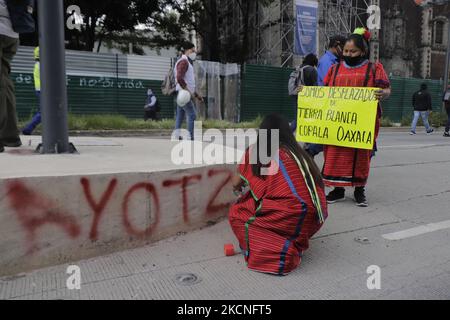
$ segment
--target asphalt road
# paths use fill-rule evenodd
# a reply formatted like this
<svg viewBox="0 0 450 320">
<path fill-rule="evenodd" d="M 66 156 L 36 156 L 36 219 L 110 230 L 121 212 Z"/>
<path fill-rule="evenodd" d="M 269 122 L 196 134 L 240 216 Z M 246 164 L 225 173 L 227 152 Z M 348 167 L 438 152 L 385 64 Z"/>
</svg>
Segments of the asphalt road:
<svg viewBox="0 0 450 320">
<path fill-rule="evenodd" d="M 287 277 L 277 277 L 257 273 L 247 270 L 242 256 L 224 257 L 223 243 L 236 242 L 226 220 L 202 230 L 168 239 L 150 246 L 74 263 L 81 269 L 81 290 L 67 290 L 67 265 L 53 267 L 14 277 L 0 278 L 0 299 L 261 299 L 450 299 L 450 139 L 442 137 L 441 132 L 431 136 L 420 133 L 415 137 L 401 131 L 381 133 L 379 141 L 379 152 L 373 162 L 367 192 L 370 207 L 358 208 L 354 205 L 351 189 L 347 194 L 347 201 L 330 206 L 330 216 L 321 232 L 313 239 L 300 267 Z M 189 278 L 182 274 L 193 274 Z"/>
</svg>

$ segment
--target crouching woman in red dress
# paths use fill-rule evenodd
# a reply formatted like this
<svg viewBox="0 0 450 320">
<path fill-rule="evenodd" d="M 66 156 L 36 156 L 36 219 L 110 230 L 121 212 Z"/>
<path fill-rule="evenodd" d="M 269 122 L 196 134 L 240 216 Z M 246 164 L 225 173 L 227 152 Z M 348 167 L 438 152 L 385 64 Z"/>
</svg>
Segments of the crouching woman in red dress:
<svg viewBox="0 0 450 320">
<path fill-rule="evenodd" d="M 388 98 L 391 92 L 390 83 L 382 64 L 378 62 L 372 64 L 369 60 L 370 56 L 370 34 L 365 28 L 358 28 L 347 40 L 344 48 L 343 61 L 330 68 L 324 82 L 326 86 L 347 87 L 375 87 L 381 89 L 376 92 L 376 96 L 378 100 L 383 100 Z M 326 186 L 335 188 L 327 196 L 327 200 L 329 204 L 340 201 L 345 200 L 345 191 L 344 187 L 355 187 L 354 195 L 357 206 L 362 207 L 367 207 L 368 205 L 366 198 L 365 189 L 369 175 L 372 150 L 366 150 L 333 146 L 324 146 L 324 157 L 323 178 Z M 379 104 L 378 109 L 378 114 L 375 125 L 375 141 L 378 135 L 380 126 L 381 108 Z"/>
<path fill-rule="evenodd" d="M 321 227 L 327 217 L 327 207 L 323 183 L 319 169 L 314 162 L 298 144 L 290 129 L 288 121 L 280 115 L 275 114 L 266 117 L 259 129 L 266 130 L 268 136 L 258 134 L 258 142 L 246 151 L 243 161 L 238 167 L 238 173 L 233 180 L 234 189 L 240 191 L 247 186 L 249 190 L 230 208 L 229 221 L 243 251 L 249 269 L 260 272 L 278 275 L 285 275 L 297 268 L 301 261 L 303 253 L 309 248 L 309 240 Z M 267 150 L 271 150 L 272 144 L 271 138 L 273 130 L 279 130 L 279 140 L 278 149 L 271 155 L 273 160 L 267 165 L 262 164 L 258 149 L 262 149 L 265 155 Z M 260 148 L 266 143 L 267 148 Z"/>
</svg>

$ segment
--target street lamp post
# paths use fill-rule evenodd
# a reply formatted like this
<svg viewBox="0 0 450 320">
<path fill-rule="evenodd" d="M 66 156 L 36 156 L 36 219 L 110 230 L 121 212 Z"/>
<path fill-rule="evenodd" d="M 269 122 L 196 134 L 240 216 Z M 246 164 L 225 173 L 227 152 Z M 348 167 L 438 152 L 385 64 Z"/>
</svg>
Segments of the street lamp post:
<svg viewBox="0 0 450 320">
<path fill-rule="evenodd" d="M 40 0 L 38 4 L 39 39 L 40 47 L 41 75 L 42 85 L 41 92 L 42 124 L 43 128 L 42 143 L 36 151 L 46 154 L 72 153 L 76 150 L 69 142 L 68 134 L 67 97 L 65 59 L 64 28 L 63 0 Z"/>
</svg>

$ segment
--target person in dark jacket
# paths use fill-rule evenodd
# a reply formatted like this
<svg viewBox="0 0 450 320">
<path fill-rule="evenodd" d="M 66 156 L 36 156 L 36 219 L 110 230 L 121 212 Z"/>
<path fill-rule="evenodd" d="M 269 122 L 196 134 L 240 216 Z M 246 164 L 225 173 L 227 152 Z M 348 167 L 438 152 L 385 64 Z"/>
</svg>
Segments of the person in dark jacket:
<svg viewBox="0 0 450 320">
<path fill-rule="evenodd" d="M 151 88 L 148 88 L 147 93 L 147 99 L 146 103 L 144 107 L 144 121 L 146 121 L 150 119 L 155 121 L 158 120 L 158 113 L 160 110 L 160 105 L 158 100 Z"/>
<path fill-rule="evenodd" d="M 308 54 L 304 59 L 301 68 L 304 68 L 304 80 L 303 78 L 304 85 L 309 86 L 317 86 L 318 80 L 318 74 L 317 70 L 318 60 L 317 56 L 314 54 Z"/>
<path fill-rule="evenodd" d="M 427 89 L 427 83 L 422 83 L 420 90 L 414 93 L 412 101 L 414 109 L 414 118 L 413 120 L 410 134 L 415 136 L 416 132 L 416 128 L 419 117 L 422 117 L 423 122 L 426 128 L 427 134 L 431 134 L 435 131 L 430 125 L 428 121 L 428 117 L 432 111 L 432 99 L 430 94 Z"/>
<path fill-rule="evenodd" d="M 296 87 L 305 86 L 318 86 L 318 74 L 317 70 L 318 60 L 317 56 L 314 54 L 309 54 L 305 56 L 305 57 L 301 66 L 299 66 L 295 72 L 293 72 L 291 76 L 295 74 L 299 77 L 296 81 Z M 290 124 L 292 132 L 295 132 L 297 128 L 297 118 Z M 292 96 L 293 103 L 297 109 L 298 94 Z"/>
</svg>

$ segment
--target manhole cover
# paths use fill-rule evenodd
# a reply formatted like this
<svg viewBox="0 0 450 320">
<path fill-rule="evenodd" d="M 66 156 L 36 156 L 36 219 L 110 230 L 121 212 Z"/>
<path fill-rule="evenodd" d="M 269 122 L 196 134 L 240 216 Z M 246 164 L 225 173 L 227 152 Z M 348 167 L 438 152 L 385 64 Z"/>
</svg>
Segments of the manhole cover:
<svg viewBox="0 0 450 320">
<path fill-rule="evenodd" d="M 201 281 L 199 277 L 194 274 L 188 273 L 184 273 L 182 274 L 178 274 L 176 277 L 176 282 L 181 285 L 185 286 L 189 286 L 194 285 L 200 282 Z"/>
</svg>

